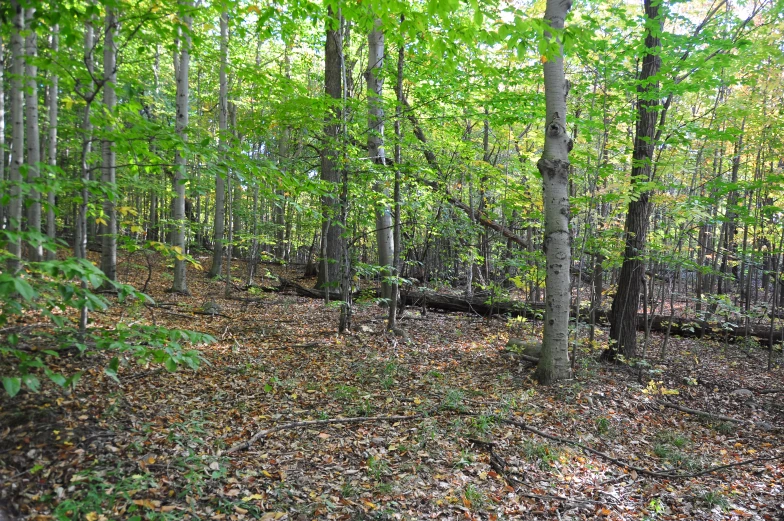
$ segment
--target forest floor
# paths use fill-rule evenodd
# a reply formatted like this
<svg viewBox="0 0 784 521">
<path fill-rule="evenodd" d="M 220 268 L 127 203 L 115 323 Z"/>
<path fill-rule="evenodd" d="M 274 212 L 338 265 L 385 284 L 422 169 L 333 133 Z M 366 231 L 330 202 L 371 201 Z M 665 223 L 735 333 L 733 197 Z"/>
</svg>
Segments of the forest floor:
<svg viewBox="0 0 784 521">
<path fill-rule="evenodd" d="M 668 358 L 640 380 L 635 368 L 601 365 L 595 361 L 607 332 L 600 332 L 598 342 L 579 351 L 574 380 L 545 388 L 534 383 L 532 368 L 501 355 L 510 331 L 504 319 L 407 310 L 399 324 L 411 335 L 409 343 L 385 333 L 385 312 L 374 304 L 356 304 L 353 333 L 337 336 L 338 309 L 314 300 L 278 293 L 234 294 L 254 302 L 222 299 L 223 282 L 206 280 L 204 272 L 188 271 L 191 297 L 175 297 L 163 291 L 171 284 L 166 268 L 158 266 L 148 292 L 158 303 L 170 303 L 170 308 L 116 308 L 94 316 L 96 327 L 134 321 L 202 331 L 213 335 L 218 342 L 200 348 L 205 361 L 197 372 L 182 368 L 174 373 L 129 362 L 119 368 L 119 384 L 104 373 L 109 355 L 63 357 L 54 364 L 65 372 L 86 371 L 72 393 L 46 384 L 39 392 L 0 397 L 0 504 L 11 519 L 264 519 L 433 519 L 784 520 L 784 372 L 779 351 L 774 372 L 766 372 L 767 350 L 700 339 L 671 339 Z M 666 402 L 733 418 L 736 422 L 688 413 L 660 404 Z M 221 307 L 221 317 L 192 314 L 211 298 Z M 276 429 L 244 449 L 229 451 L 261 430 Z M 657 352 L 662 338 L 654 336 L 651 347 Z M 730 466 L 707 474 L 702 471 L 721 465 Z M 599 452 L 585 451 L 572 441 Z"/>
</svg>

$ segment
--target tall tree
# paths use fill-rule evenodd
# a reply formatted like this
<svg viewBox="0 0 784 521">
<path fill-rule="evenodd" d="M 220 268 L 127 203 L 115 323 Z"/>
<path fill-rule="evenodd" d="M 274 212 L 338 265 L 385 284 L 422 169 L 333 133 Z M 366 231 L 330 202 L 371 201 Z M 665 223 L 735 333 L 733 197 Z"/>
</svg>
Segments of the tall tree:
<svg viewBox="0 0 784 521">
<path fill-rule="evenodd" d="M 175 129 L 180 139 L 184 144 L 187 140 L 187 133 L 189 105 L 189 76 L 192 15 L 192 0 L 179 0 L 178 3 L 182 25 L 178 29 L 178 47 L 175 51 L 174 67 L 176 78 L 176 112 Z M 176 252 L 172 292 L 185 294 L 189 294 L 186 278 L 186 223 L 185 200 L 185 186 L 187 182 L 187 173 L 186 169 L 187 161 L 183 150 L 178 146 L 175 150 L 173 185 L 175 195 L 173 205 L 173 211 L 174 229 L 172 235 L 172 246 Z"/>
<path fill-rule="evenodd" d="M 28 29 L 25 41 L 26 53 L 26 64 L 25 71 L 26 79 L 25 100 L 27 147 L 27 180 L 30 186 L 30 191 L 27 218 L 27 229 L 34 235 L 40 236 L 41 230 L 41 195 L 37 187 L 40 173 L 40 148 L 38 94 L 38 69 L 36 60 L 38 55 L 37 36 L 34 19 L 36 8 L 28 7 L 25 12 Z M 34 261 L 41 261 L 43 257 L 43 250 L 41 240 L 33 237 L 30 241 L 30 258 Z"/>
<path fill-rule="evenodd" d="M 342 65 L 342 56 L 343 50 L 341 28 L 342 17 L 339 12 L 337 17 L 329 5 L 326 23 L 325 68 L 325 92 L 329 108 L 326 113 L 324 129 L 325 141 L 321 154 L 321 178 L 329 187 L 331 191 L 322 197 L 322 240 L 320 265 L 316 287 L 329 289 L 339 281 L 341 275 L 340 260 L 342 253 L 342 230 L 340 222 L 341 213 L 338 192 L 340 180 L 339 155 L 338 143 L 341 126 L 340 122 L 341 114 L 339 103 L 343 96 Z"/>
<path fill-rule="evenodd" d="M 220 16 L 220 56 L 219 85 L 219 140 L 221 152 L 225 153 L 228 137 L 227 133 L 228 127 L 228 82 L 227 77 L 229 36 L 228 31 L 228 11 L 223 11 Z M 225 200 L 226 196 L 225 179 L 223 173 L 224 167 L 216 176 L 215 209 L 213 257 L 212 265 L 209 274 L 212 279 L 221 275 L 222 267 L 223 247 L 225 227 Z M 221 161 L 225 162 L 226 158 L 222 156 Z"/>
<path fill-rule="evenodd" d="M 53 171 L 57 164 L 57 136 L 58 114 L 58 99 L 59 77 L 57 73 L 53 72 L 50 77 L 46 100 L 48 125 L 46 153 L 48 163 L 51 169 L 49 175 L 50 180 L 55 180 Z M 47 195 L 48 208 L 47 206 L 46 229 L 48 238 L 53 241 L 56 235 L 56 221 L 55 216 L 56 190 L 50 186 Z M 50 51 L 53 55 L 57 53 L 59 40 L 59 27 L 56 23 L 52 28 L 51 35 Z M 54 260 L 57 254 L 53 247 L 46 250 L 46 260 Z"/>
<path fill-rule="evenodd" d="M 573 142 L 566 128 L 566 99 L 569 88 L 564 71 L 563 45 L 561 35 L 566 17 L 571 7 L 571 0 L 547 0 L 544 19 L 553 32 L 545 31 L 545 38 L 557 44 L 557 50 L 550 56 L 543 57 L 543 66 L 546 106 L 545 142 L 542 155 L 537 164 L 542 177 L 545 214 L 544 239 L 544 249 L 546 256 L 546 294 L 543 346 L 536 372 L 537 381 L 545 385 L 570 377 L 570 367 L 568 353 L 571 251 L 569 227 L 569 152 L 572 148 Z"/>
<path fill-rule="evenodd" d="M 22 86 L 24 69 L 24 43 L 23 32 L 25 28 L 24 9 L 18 0 L 11 0 L 11 7 L 12 12 L 11 43 L 12 65 L 11 71 L 10 106 L 12 129 L 12 142 L 9 179 L 11 186 L 11 196 L 9 205 L 8 228 L 12 235 L 9 239 L 7 248 L 11 256 L 9 260 L 9 270 L 15 272 L 19 269 L 21 258 L 21 237 L 22 211 L 23 207 L 21 169 L 24 159 L 24 99 Z"/>
<path fill-rule="evenodd" d="M 657 134 L 657 120 L 660 116 L 659 84 L 658 75 L 661 68 L 661 35 L 664 19 L 660 14 L 661 0 L 644 0 L 645 20 L 645 39 L 641 70 L 638 84 L 637 113 L 631 171 L 632 189 L 639 192 L 639 197 L 629 203 L 624 229 L 625 241 L 624 259 L 620 273 L 617 292 L 612 305 L 610 316 L 610 347 L 601 355 L 604 360 L 613 361 L 619 353 L 628 358 L 634 356 L 636 349 L 636 320 L 644 274 L 644 261 L 642 256 L 646 241 L 651 208 L 650 190 L 644 186 L 653 179 L 653 158 Z"/>
<path fill-rule="evenodd" d="M 368 135 L 367 140 L 368 156 L 374 165 L 386 166 L 386 155 L 384 145 L 384 129 L 383 80 L 382 73 L 385 48 L 383 31 L 380 29 L 381 21 L 377 19 L 374 23 L 374 29 L 368 33 L 368 67 L 365 75 L 367 84 L 368 102 Z M 394 252 L 393 225 L 392 214 L 388 205 L 385 200 L 389 195 L 382 181 L 377 181 L 374 188 L 382 199 L 382 205 L 376 207 L 376 233 L 378 253 L 378 262 L 382 269 L 381 298 L 389 302 L 392 297 L 393 286 L 387 281 L 391 273 L 389 268 L 393 263 Z M 380 175 L 386 175 L 386 168 L 381 168 Z"/>
<path fill-rule="evenodd" d="M 116 102 L 115 86 L 117 77 L 117 48 L 115 42 L 115 34 L 117 30 L 117 18 L 113 6 L 107 5 L 105 17 L 104 36 L 104 50 L 103 77 L 104 85 L 103 98 L 105 114 L 108 119 L 105 130 L 106 136 L 102 141 L 102 178 L 103 188 L 108 192 L 103 203 L 104 222 L 102 226 L 102 240 L 101 269 L 109 280 L 116 281 L 117 261 L 117 214 L 115 200 L 117 196 L 116 187 L 116 154 L 112 135 L 115 130 L 113 121 Z"/>
<path fill-rule="evenodd" d="M 6 64 L 5 44 L 3 40 L 3 35 L 0 33 L 0 183 L 5 184 L 6 179 L 5 166 L 5 85 L 4 72 Z M 0 228 L 5 227 L 6 207 L 4 203 L 0 200 Z"/>
</svg>

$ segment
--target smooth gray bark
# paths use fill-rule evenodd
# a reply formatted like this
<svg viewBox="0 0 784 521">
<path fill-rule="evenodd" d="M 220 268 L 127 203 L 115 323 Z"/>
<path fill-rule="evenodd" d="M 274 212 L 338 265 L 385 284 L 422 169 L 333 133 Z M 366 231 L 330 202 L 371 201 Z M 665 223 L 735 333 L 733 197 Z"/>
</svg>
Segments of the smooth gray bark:
<svg viewBox="0 0 784 521">
<path fill-rule="evenodd" d="M 376 28 L 368 34 L 368 67 L 365 75 L 367 83 L 368 101 L 368 135 L 367 144 L 369 158 L 373 164 L 385 166 L 386 162 L 384 139 L 383 80 L 380 73 L 383 69 L 383 64 L 385 44 L 383 31 L 378 28 L 380 21 L 376 20 Z M 393 286 L 385 280 L 391 275 L 390 268 L 394 261 L 393 217 L 389 207 L 385 202 L 382 206 L 376 208 L 376 233 L 378 253 L 378 262 L 382 269 L 381 297 L 388 302 L 392 297 Z M 389 195 L 382 181 L 376 181 L 374 188 L 383 199 L 387 199 Z M 385 175 L 385 169 L 380 169 L 380 174 Z"/>
<path fill-rule="evenodd" d="M 101 269 L 109 280 L 115 281 L 117 277 L 117 215 L 115 202 L 116 192 L 116 154 L 113 140 L 105 137 L 102 141 L 102 182 L 107 193 L 103 203 L 103 217 L 106 223 L 101 226 L 102 241 Z M 106 113 L 109 117 L 109 121 L 105 129 L 107 135 L 111 136 L 115 129 L 112 123 L 112 115 L 115 109 L 116 101 L 115 85 L 116 81 L 116 67 L 117 49 L 114 37 L 117 27 L 117 19 L 114 9 L 107 6 L 105 20 L 103 79 L 104 83 L 103 100 Z"/>
<path fill-rule="evenodd" d="M 569 227 L 570 216 L 568 186 L 569 161 L 568 154 L 572 147 L 572 141 L 566 129 L 566 98 L 568 91 L 564 70 L 563 47 L 558 35 L 545 32 L 545 38 L 559 38 L 559 54 L 547 58 L 543 65 L 546 105 L 546 120 L 544 150 L 537 166 L 542 175 L 545 216 L 544 249 L 546 256 L 546 292 L 544 333 L 542 351 L 536 372 L 537 381 L 545 385 L 571 377 L 568 350 L 571 253 Z M 571 6 L 571 0 L 547 0 L 545 19 L 555 31 L 563 30 L 565 18 Z"/>
<path fill-rule="evenodd" d="M 399 166 L 401 162 L 402 153 L 401 148 L 402 131 L 401 127 L 402 111 L 402 92 L 404 57 L 404 47 L 402 43 L 398 49 L 396 84 L 395 88 L 396 96 L 395 120 L 394 125 L 395 140 L 394 153 L 395 170 L 394 193 L 394 231 L 393 242 L 394 246 L 393 257 L 393 272 L 396 277 L 400 277 L 401 231 L 401 174 Z M 388 329 L 394 331 L 397 325 L 397 311 L 399 303 L 399 285 L 396 281 L 393 285 L 392 297 L 390 301 L 388 324 Z M 401 14 L 401 23 L 404 19 Z"/>
<path fill-rule="evenodd" d="M 225 151 L 227 143 L 228 99 L 228 82 L 227 78 L 228 56 L 228 13 L 223 11 L 220 18 L 220 30 L 221 34 L 220 47 L 221 61 L 219 75 L 219 140 L 221 151 Z M 214 278 L 221 274 L 224 243 L 225 221 L 225 199 L 226 195 L 225 178 L 222 174 L 217 174 L 216 179 L 214 245 L 212 266 L 209 273 L 209 277 Z"/>
<path fill-rule="evenodd" d="M 21 169 L 24 159 L 24 102 L 22 81 L 24 69 L 24 40 L 22 34 L 24 30 L 24 10 L 17 0 L 11 1 L 12 18 L 11 45 L 12 62 L 11 73 L 10 104 L 12 135 L 9 178 L 11 185 L 10 189 L 9 218 L 8 230 L 15 235 L 7 242 L 7 248 L 11 256 L 9 263 L 9 270 L 14 273 L 19 269 L 21 258 L 21 230 L 22 218 Z"/>
<path fill-rule="evenodd" d="M 171 292 L 188 294 L 186 275 L 186 261 L 184 257 L 186 250 L 185 186 L 187 182 L 187 174 L 186 169 L 187 159 L 181 149 L 175 149 L 173 187 L 175 194 L 173 209 L 174 228 L 172 232 L 172 246 L 177 253 L 174 264 L 174 280 Z M 189 74 L 191 38 L 190 33 L 192 18 L 190 11 L 192 5 L 190 0 L 180 0 L 178 3 L 186 30 L 182 31 L 178 58 L 175 58 L 176 82 L 177 87 L 176 100 L 176 112 L 175 129 L 178 135 L 184 143 L 187 139 L 186 129 L 188 124 L 189 98 Z"/>
<path fill-rule="evenodd" d="M 6 180 L 5 165 L 5 92 L 4 85 L 5 55 L 5 45 L 3 41 L 2 35 L 0 35 L 0 184 Z M 0 202 L 0 230 L 5 227 L 6 206 Z"/>
<path fill-rule="evenodd" d="M 58 99 L 59 77 L 56 73 L 52 73 L 47 91 L 47 97 L 46 101 L 48 118 L 47 141 L 46 151 L 48 164 L 53 170 L 57 163 L 57 136 L 58 114 Z M 49 239 L 52 244 L 56 236 L 55 189 L 50 186 L 47 195 L 47 203 L 46 232 Z M 56 24 L 52 28 L 50 48 L 52 55 L 56 55 L 58 48 L 58 36 L 59 28 Z M 53 260 L 57 257 L 54 248 L 46 250 L 45 255 L 47 260 Z M 54 174 L 52 170 L 47 176 L 50 180 L 54 180 Z"/>
<path fill-rule="evenodd" d="M 27 180 L 30 186 L 29 199 L 27 215 L 27 230 L 31 233 L 41 236 L 41 194 L 36 187 L 40 172 L 40 146 L 39 123 L 38 89 L 37 76 L 38 72 L 36 62 L 38 52 L 37 43 L 37 32 L 32 28 L 35 8 L 29 6 L 25 12 L 25 16 L 28 28 L 28 33 L 25 40 L 26 65 L 25 69 L 26 83 L 25 95 L 27 162 Z M 29 258 L 33 261 L 43 261 L 43 249 L 40 240 L 30 240 Z"/>
</svg>

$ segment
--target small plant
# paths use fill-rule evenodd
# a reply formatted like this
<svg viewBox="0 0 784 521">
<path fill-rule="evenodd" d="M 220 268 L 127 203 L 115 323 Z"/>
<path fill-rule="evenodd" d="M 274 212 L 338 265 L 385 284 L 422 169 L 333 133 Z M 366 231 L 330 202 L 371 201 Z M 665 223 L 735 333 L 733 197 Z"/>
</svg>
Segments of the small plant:
<svg viewBox="0 0 784 521">
<path fill-rule="evenodd" d="M 463 405 L 463 401 L 465 397 L 465 393 L 461 390 L 457 389 L 448 389 L 446 393 L 442 402 L 442 408 L 448 410 L 452 411 L 461 412 L 465 410 L 465 406 Z"/>
<path fill-rule="evenodd" d="M 370 456 L 367 460 L 367 464 L 368 472 L 374 479 L 378 481 L 385 475 L 389 473 L 389 464 L 383 459 Z"/>
<path fill-rule="evenodd" d="M 350 498 L 356 496 L 360 492 L 350 483 L 345 483 L 341 488 L 341 496 L 344 498 Z"/>
<path fill-rule="evenodd" d="M 491 416 L 481 415 L 471 419 L 471 425 L 477 434 L 484 435 L 491 431 L 495 424 L 495 419 Z"/>
<path fill-rule="evenodd" d="M 484 501 L 484 496 L 482 492 L 473 485 L 474 484 L 469 483 L 464 487 L 463 492 L 463 497 L 465 501 L 469 507 L 474 506 L 481 506 Z"/>
<path fill-rule="evenodd" d="M 464 468 L 469 466 L 474 463 L 474 458 L 472 454 L 467 449 L 462 449 L 458 458 L 453 465 L 454 468 Z"/>
<path fill-rule="evenodd" d="M 707 507 L 712 509 L 718 507 L 723 511 L 729 509 L 730 505 L 728 500 L 721 491 L 707 491 L 702 494 L 698 497 L 707 505 Z"/>
<path fill-rule="evenodd" d="M 656 436 L 657 439 L 663 443 L 671 445 L 677 448 L 682 448 L 686 446 L 688 442 L 687 438 L 675 432 L 671 431 L 660 431 Z"/>
<path fill-rule="evenodd" d="M 333 392 L 335 399 L 346 402 L 350 401 L 358 396 L 359 390 L 355 387 L 349 386 L 342 384 L 336 386 Z"/>
<path fill-rule="evenodd" d="M 599 434 L 603 435 L 607 434 L 610 430 L 610 422 L 608 418 L 602 417 L 597 417 L 594 422 L 596 429 Z"/>
<path fill-rule="evenodd" d="M 523 452 L 528 460 L 531 461 L 536 462 L 541 470 L 551 470 L 557 460 L 558 461 L 560 454 L 556 449 L 545 443 L 539 443 L 529 440 L 524 443 L 523 448 Z"/>
<path fill-rule="evenodd" d="M 713 429 L 720 434 L 726 435 L 730 435 L 736 432 L 736 427 L 734 423 L 724 421 L 726 422 L 721 422 L 712 426 Z"/>
</svg>

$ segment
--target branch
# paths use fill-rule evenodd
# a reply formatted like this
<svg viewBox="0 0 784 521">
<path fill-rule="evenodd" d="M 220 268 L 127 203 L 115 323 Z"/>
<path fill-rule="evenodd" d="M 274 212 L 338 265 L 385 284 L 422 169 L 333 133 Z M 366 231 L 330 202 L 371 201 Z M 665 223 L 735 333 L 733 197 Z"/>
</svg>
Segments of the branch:
<svg viewBox="0 0 784 521">
<path fill-rule="evenodd" d="M 278 431 L 316 425 L 356 423 L 379 421 L 401 421 L 424 418 L 425 414 L 418 414 L 406 416 L 385 416 L 363 417 L 340 418 L 321 420 L 314 420 L 300 421 L 283 424 L 264 430 L 259 431 L 246 441 L 235 445 L 226 451 L 226 454 L 230 454 L 240 450 L 244 450 L 260 439 L 270 434 Z"/>
</svg>

